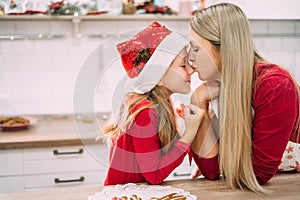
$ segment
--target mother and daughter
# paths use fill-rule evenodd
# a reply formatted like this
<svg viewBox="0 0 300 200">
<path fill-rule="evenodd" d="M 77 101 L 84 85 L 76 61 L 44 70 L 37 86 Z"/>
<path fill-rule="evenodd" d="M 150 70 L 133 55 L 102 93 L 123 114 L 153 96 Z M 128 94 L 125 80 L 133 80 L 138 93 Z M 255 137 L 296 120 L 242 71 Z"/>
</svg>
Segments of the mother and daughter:
<svg viewBox="0 0 300 200">
<path fill-rule="evenodd" d="M 188 47 L 181 45 L 179 35 L 156 22 L 152 24 L 129 40 L 117 45 L 123 65 L 127 73 L 128 78 L 123 85 L 126 93 L 116 121 L 113 125 L 107 126 L 104 130 L 111 140 L 110 164 L 104 185 L 122 184 L 132 182 L 147 182 L 151 184 L 160 184 L 183 160 L 187 153 L 191 155 L 197 165 L 192 177 L 202 175 L 208 179 L 215 180 L 222 177 L 230 188 L 247 189 L 256 192 L 264 192 L 263 185 L 271 179 L 277 171 L 288 170 L 300 171 L 299 106 L 299 100 L 300 94 L 298 85 L 289 73 L 277 65 L 269 62 L 260 56 L 255 48 L 248 20 L 242 10 L 233 4 L 221 3 L 196 11 L 190 22 Z M 195 71 L 203 83 L 195 89 L 191 97 L 191 104 L 183 107 L 183 111 L 180 115 L 186 124 L 183 132 L 178 125 L 178 114 L 175 110 L 171 97 L 173 93 L 187 94 L 191 91 L 190 84 L 191 76 Z"/>
</svg>

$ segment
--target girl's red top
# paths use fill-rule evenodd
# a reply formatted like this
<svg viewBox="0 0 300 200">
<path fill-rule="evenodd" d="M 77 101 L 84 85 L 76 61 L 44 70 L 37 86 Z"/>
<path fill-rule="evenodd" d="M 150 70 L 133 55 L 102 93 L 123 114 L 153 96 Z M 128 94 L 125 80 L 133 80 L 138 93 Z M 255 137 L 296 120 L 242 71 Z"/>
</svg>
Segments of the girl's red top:
<svg viewBox="0 0 300 200">
<path fill-rule="evenodd" d="M 159 136 L 158 135 L 159 125 L 158 127 L 159 121 L 158 116 L 155 108 L 145 108 L 135 118 L 127 130 L 115 141 L 113 143 L 110 150 L 110 164 L 104 185 L 109 185 L 143 182 L 147 182 L 151 184 L 160 184 L 175 168 L 181 164 L 185 156 L 190 149 L 190 145 L 182 142 L 175 137 L 172 146 L 169 151 L 163 153 Z M 138 109 L 152 102 L 148 100 L 140 103 L 133 108 L 133 111 Z"/>
</svg>

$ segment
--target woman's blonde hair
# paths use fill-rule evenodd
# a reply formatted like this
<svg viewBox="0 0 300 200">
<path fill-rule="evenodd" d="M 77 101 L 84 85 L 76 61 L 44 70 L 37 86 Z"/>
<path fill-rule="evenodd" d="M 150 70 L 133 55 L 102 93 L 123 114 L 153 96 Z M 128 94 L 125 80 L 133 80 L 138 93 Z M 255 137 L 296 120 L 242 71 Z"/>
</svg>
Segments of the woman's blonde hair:
<svg viewBox="0 0 300 200">
<path fill-rule="evenodd" d="M 116 139 L 126 132 L 126 129 L 131 127 L 130 126 L 137 115 L 143 110 L 149 108 L 155 108 L 157 113 L 158 119 L 158 133 L 160 140 L 163 153 L 167 152 L 170 148 L 172 144 L 172 140 L 176 137 L 177 133 L 176 119 L 171 98 L 165 98 L 169 93 L 170 95 L 170 91 L 167 87 L 157 85 L 150 91 L 144 94 L 132 93 L 128 93 L 123 105 L 122 106 L 117 120 L 115 124 L 111 124 L 103 129 L 102 132 L 108 135 L 108 136 L 112 141 Z M 135 106 L 146 100 L 150 100 L 150 103 L 140 107 L 138 109 L 134 109 Z M 131 111 L 134 110 L 134 112 Z"/>
<path fill-rule="evenodd" d="M 219 101 L 220 105 L 220 133 L 219 150 L 220 172 L 228 185 L 232 188 L 248 189 L 255 192 L 265 192 L 256 179 L 253 168 L 252 161 L 252 113 L 251 108 L 254 74 L 254 67 L 256 62 L 264 61 L 262 57 L 256 52 L 248 20 L 242 10 L 238 7 L 232 4 L 226 3 L 222 3 L 197 11 L 190 22 L 191 27 L 197 34 L 211 42 L 220 52 L 221 58 L 221 84 Z"/>
</svg>

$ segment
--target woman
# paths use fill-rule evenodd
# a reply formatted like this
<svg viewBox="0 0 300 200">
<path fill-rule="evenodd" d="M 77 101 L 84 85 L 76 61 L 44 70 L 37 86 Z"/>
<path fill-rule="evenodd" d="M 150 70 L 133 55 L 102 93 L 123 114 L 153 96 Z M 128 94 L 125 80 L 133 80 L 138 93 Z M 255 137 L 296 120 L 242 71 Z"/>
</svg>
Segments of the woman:
<svg viewBox="0 0 300 200">
<path fill-rule="evenodd" d="M 194 159 L 200 171 L 194 173 L 194 177 L 202 173 L 208 179 L 218 179 L 220 173 L 230 187 L 235 188 L 248 189 L 255 192 L 264 192 L 264 188 L 260 187 L 269 181 L 280 167 L 283 154 L 289 153 L 287 146 L 292 145 L 292 150 L 300 152 L 299 139 L 299 87 L 290 74 L 282 68 L 263 59 L 256 50 L 247 18 L 240 8 L 232 4 L 222 3 L 197 11 L 191 20 L 189 33 L 190 47 L 188 58 L 194 69 L 198 72 L 198 77 L 205 82 L 196 89 L 191 99 L 192 103 L 205 110 L 205 115 L 201 123 L 196 137 L 192 145 L 192 149 L 194 153 Z M 211 102 L 218 101 L 219 112 L 213 105 L 207 106 Z M 294 156 L 292 169 L 300 160 Z"/>
<path fill-rule="evenodd" d="M 118 50 L 121 55 L 122 63 L 126 71 L 129 78 L 125 83 L 121 84 L 128 93 L 127 94 L 116 123 L 112 126 L 106 128 L 105 133 L 110 133 L 110 137 L 112 144 L 110 152 L 110 164 L 104 185 L 124 184 L 131 182 L 147 182 L 151 184 L 159 184 L 183 161 L 184 157 L 189 150 L 204 112 L 196 106 L 191 105 L 184 108 L 184 113 L 186 129 L 184 133 L 180 135 L 179 134 L 172 102 L 170 96 L 173 93 L 183 93 L 185 94 L 190 92 L 190 76 L 194 71 L 186 62 L 186 48 L 182 48 L 180 37 L 163 26 L 155 22 L 144 30 L 140 32 L 131 39 L 117 45 Z M 168 49 L 171 45 L 177 50 L 175 55 Z M 179 45 L 174 45 L 175 40 Z"/>
</svg>

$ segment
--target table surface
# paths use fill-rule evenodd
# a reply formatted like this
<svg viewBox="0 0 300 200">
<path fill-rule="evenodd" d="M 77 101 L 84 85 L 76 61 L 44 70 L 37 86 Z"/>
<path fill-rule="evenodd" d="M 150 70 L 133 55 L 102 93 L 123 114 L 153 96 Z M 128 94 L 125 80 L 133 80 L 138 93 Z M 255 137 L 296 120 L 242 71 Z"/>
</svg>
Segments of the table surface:
<svg viewBox="0 0 300 200">
<path fill-rule="evenodd" d="M 188 191 L 192 194 L 197 196 L 199 200 L 213 200 L 220 199 L 224 200 L 241 199 L 245 200 L 258 199 L 271 200 L 278 199 L 283 200 L 300 199 L 300 173 L 289 172 L 287 173 L 280 173 L 275 175 L 267 185 L 263 186 L 270 191 L 268 194 L 256 194 L 251 192 L 245 191 L 228 189 L 225 185 L 221 180 L 217 181 L 211 181 L 204 179 L 189 179 L 183 180 L 167 181 L 161 184 L 163 186 L 170 186 L 176 188 L 182 188 L 183 190 Z M 103 185 L 98 187 L 93 187 L 71 188 L 52 190 L 44 191 L 40 191 L 20 193 L 16 193 L 0 194 L 0 200 L 17 200 L 21 199 L 32 200 L 45 200 L 49 199 L 62 200 L 87 200 L 88 196 L 100 191 L 105 187 Z"/>
<path fill-rule="evenodd" d="M 99 124 L 103 122 L 98 115 L 97 118 L 93 118 L 83 117 L 76 119 L 71 115 L 55 115 L 51 116 L 32 116 L 38 119 L 37 123 L 30 127 L 29 129 L 17 131 L 0 131 L 0 149 L 8 149 L 29 148 L 44 147 L 57 146 L 76 145 L 80 145 L 83 143 L 101 143 L 101 141 L 94 141 L 98 136 L 104 138 L 103 134 L 100 132 L 100 128 Z M 83 129 L 85 133 L 78 131 L 78 127 Z M 97 130 L 99 132 L 94 134 L 93 130 Z M 90 135 L 91 130 L 89 129 L 93 129 L 91 134 Z"/>
</svg>

